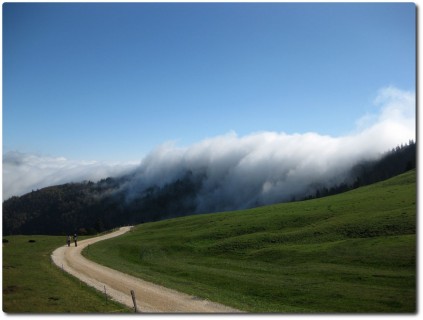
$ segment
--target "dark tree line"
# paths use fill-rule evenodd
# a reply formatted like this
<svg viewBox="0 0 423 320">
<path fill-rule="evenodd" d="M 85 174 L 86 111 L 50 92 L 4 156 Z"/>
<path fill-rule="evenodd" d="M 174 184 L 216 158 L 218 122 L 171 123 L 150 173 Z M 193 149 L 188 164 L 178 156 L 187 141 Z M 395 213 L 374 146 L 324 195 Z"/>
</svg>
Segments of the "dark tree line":
<svg viewBox="0 0 423 320">
<path fill-rule="evenodd" d="M 153 221 L 195 213 L 195 195 L 201 184 L 201 180 L 194 178 L 189 171 L 185 176 L 173 182 L 162 187 L 151 187 L 145 190 L 134 191 L 134 199 L 128 203 L 126 192 L 120 188 L 128 179 L 129 177 L 109 178 L 96 182 L 72 183 L 49 187 L 26 194 L 20 197 L 13 197 L 3 202 L 3 234 L 41 234 L 64 235 L 76 232 L 80 234 L 95 234 L 119 226 Z"/>
<path fill-rule="evenodd" d="M 28 193 L 20 197 L 13 197 L 3 202 L 3 234 L 40 234 L 63 235 L 77 232 L 81 234 L 93 234 L 119 226 L 154 221 L 196 213 L 196 198 L 204 180 L 205 176 L 199 175 L 195 176 L 188 170 L 185 175 L 173 182 L 160 187 L 154 186 L 144 189 L 131 189 L 131 199 L 128 201 L 128 190 L 121 187 L 131 180 L 131 175 L 115 178 L 109 178 L 96 182 L 70 183 L 46 188 Z M 400 146 L 386 153 L 380 160 L 359 163 L 350 170 L 349 177 L 345 182 L 335 186 L 314 188 L 314 193 L 296 197 L 302 200 L 322 197 L 343 192 L 389 178 L 416 167 L 416 144 L 412 140 L 406 145 Z"/>
<path fill-rule="evenodd" d="M 416 144 L 412 139 L 407 144 L 398 146 L 384 154 L 380 160 L 360 162 L 353 167 L 348 174 L 348 178 L 341 184 L 329 187 L 319 187 L 313 194 L 309 194 L 301 199 L 306 200 L 328 196 L 337 194 L 385 180 L 410 170 L 416 168 Z"/>
</svg>

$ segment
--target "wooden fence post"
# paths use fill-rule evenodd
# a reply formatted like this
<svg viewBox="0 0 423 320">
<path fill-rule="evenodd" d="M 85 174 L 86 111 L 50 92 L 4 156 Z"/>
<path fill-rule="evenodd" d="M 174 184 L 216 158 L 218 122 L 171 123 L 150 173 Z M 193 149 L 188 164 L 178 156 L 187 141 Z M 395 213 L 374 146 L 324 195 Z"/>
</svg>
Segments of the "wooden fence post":
<svg viewBox="0 0 423 320">
<path fill-rule="evenodd" d="M 106 287 L 104 284 L 104 290 L 106 305 L 107 303 L 107 296 Z"/>
<path fill-rule="evenodd" d="M 137 309 L 136 300 L 135 294 L 133 290 L 129 291 L 131 292 L 131 294 L 134 306 L 134 312 L 137 313 Z"/>
</svg>

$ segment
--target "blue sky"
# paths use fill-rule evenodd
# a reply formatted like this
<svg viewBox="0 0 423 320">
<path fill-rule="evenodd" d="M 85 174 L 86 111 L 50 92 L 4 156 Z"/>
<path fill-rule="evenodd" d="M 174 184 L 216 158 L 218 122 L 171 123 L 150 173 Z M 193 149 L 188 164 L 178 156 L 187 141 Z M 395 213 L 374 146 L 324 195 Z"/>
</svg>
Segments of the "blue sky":
<svg viewBox="0 0 423 320">
<path fill-rule="evenodd" d="M 274 3 L 261 4 L 247 3 L 201 3 L 51 4 L 28 4 L 6 3 L 3 7 L 3 152 L 15 151 L 81 160 L 116 161 L 140 160 L 154 148 L 167 141 L 176 141 L 177 145 L 186 146 L 233 131 L 242 136 L 256 132 L 269 131 L 292 133 L 316 132 L 322 135 L 339 136 L 348 135 L 356 129 L 356 121 L 368 113 L 374 113 L 374 100 L 380 88 L 393 87 L 415 93 L 416 56 L 415 37 L 415 5 L 411 3 L 294 4 Z"/>
</svg>

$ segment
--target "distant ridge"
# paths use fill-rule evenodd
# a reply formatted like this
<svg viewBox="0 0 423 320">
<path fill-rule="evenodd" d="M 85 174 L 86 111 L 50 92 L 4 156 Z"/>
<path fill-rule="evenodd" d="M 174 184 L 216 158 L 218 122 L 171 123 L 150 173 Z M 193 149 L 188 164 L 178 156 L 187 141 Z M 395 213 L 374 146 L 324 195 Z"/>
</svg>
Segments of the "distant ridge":
<svg viewBox="0 0 423 320">
<path fill-rule="evenodd" d="M 198 211 L 195 200 L 202 183 L 204 176 L 187 171 L 184 176 L 161 187 L 153 185 L 134 194 L 129 202 L 126 194 L 120 190 L 131 177 L 129 175 L 115 178 L 108 178 L 95 183 L 91 182 L 73 183 L 49 187 L 28 193 L 19 197 L 13 197 L 3 202 L 3 234 L 40 234 L 63 235 L 76 232 L 80 234 L 93 234 L 122 225 L 135 224 L 151 221 L 157 221 L 174 217 L 213 212 L 213 210 Z M 309 192 L 292 197 L 291 201 L 306 200 L 340 193 L 392 177 L 416 167 L 416 144 L 411 140 L 407 145 L 399 146 L 388 152 L 379 160 L 360 163 L 351 168 L 347 179 L 341 184 L 328 187 L 314 183 L 310 184 Z M 235 207 L 231 210 L 241 209 Z"/>
</svg>

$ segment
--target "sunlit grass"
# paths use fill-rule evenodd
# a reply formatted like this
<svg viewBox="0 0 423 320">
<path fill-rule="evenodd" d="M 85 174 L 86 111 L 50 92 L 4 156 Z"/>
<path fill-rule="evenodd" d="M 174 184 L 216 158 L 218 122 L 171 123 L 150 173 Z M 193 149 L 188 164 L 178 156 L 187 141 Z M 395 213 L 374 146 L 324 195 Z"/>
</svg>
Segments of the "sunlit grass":
<svg viewBox="0 0 423 320">
<path fill-rule="evenodd" d="M 386 181 L 331 197 L 307 201 L 274 205 L 247 210 L 185 217 L 140 225 L 124 236 L 93 245 L 84 254 L 95 261 L 154 282 L 247 311 L 260 312 L 416 312 L 416 181 L 415 170 Z"/>
<path fill-rule="evenodd" d="M 49 236 L 8 236 L 3 238 L 7 240 L 3 245 L 3 311 L 7 313 L 104 313 L 131 312 L 128 308 L 110 300 L 106 300 L 104 295 L 89 287 L 63 271 L 52 263 L 50 257 L 52 251 L 65 243 L 65 237 Z"/>
</svg>

